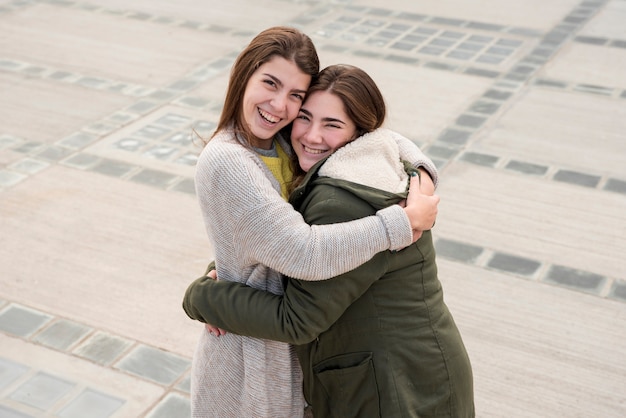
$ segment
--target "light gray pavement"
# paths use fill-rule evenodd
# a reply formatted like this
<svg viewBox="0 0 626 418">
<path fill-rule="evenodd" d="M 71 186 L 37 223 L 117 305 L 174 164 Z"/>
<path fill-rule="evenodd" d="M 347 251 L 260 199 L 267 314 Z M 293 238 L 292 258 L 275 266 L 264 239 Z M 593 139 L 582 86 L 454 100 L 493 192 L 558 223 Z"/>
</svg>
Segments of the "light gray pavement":
<svg viewBox="0 0 626 418">
<path fill-rule="evenodd" d="M 380 1 L 232 0 L 227 2 L 146 0 L 129 1 L 0 0 L 0 417 L 184 417 L 189 415 L 189 367 L 201 326 L 187 319 L 179 305 L 185 288 L 212 257 L 193 192 L 194 161 L 200 149 L 190 131 L 207 136 L 216 124 L 232 60 L 256 32 L 275 24 L 296 25 L 312 36 L 324 65 L 341 62 L 362 66 L 380 84 L 389 104 L 388 126 L 415 140 L 440 166 L 442 199 L 435 235 L 446 298 L 462 332 L 474 367 L 478 417 L 621 417 L 626 415 L 626 23 L 626 0 L 512 0 Z"/>
</svg>

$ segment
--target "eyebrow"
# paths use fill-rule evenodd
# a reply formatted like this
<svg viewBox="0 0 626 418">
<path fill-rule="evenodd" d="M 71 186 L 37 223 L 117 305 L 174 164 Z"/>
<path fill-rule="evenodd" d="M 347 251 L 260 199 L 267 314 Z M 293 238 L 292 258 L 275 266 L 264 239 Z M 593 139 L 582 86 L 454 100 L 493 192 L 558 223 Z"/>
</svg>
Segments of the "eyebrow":
<svg viewBox="0 0 626 418">
<path fill-rule="evenodd" d="M 329 117 L 322 118 L 323 123 L 324 122 L 335 122 L 340 123 L 344 125 L 346 125 L 346 122 L 345 122 L 340 119 L 333 118 Z M 303 108 L 300 108 L 300 112 L 304 113 L 305 114 L 310 117 L 314 116 L 312 114 L 312 113 L 307 110 Z"/>
<path fill-rule="evenodd" d="M 279 79 L 273 75 L 268 73 L 264 73 L 262 74 L 270 78 L 278 85 L 282 87 L 284 86 L 280 79 Z M 297 92 L 299 93 L 306 94 L 306 90 L 294 89 L 293 92 Z"/>
</svg>

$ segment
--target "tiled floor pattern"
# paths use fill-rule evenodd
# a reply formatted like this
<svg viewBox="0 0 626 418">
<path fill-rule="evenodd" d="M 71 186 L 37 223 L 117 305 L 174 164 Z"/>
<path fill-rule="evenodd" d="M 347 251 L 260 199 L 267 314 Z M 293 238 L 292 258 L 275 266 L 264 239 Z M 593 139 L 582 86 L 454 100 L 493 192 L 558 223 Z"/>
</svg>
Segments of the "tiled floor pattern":
<svg viewBox="0 0 626 418">
<path fill-rule="evenodd" d="M 488 122 L 529 82 L 536 88 L 552 88 L 609 96 L 619 100 L 626 98 L 626 91 L 607 87 L 575 84 L 533 76 L 564 43 L 571 40 L 603 47 L 624 48 L 623 40 L 576 36 L 577 32 L 606 1 L 582 2 L 552 30 L 545 34 L 527 29 L 398 12 L 381 8 L 359 8 L 347 6 L 339 17 L 327 7 L 321 7 L 294 22 L 302 24 L 324 22 L 316 34 L 323 39 L 319 49 L 340 49 L 357 54 L 362 53 L 382 59 L 398 59 L 396 55 L 385 55 L 389 50 L 406 57 L 413 53 L 445 58 L 441 61 L 427 61 L 425 65 L 447 71 L 462 71 L 466 74 L 492 78 L 495 84 L 473 103 L 425 149 L 440 168 L 456 159 L 490 168 L 507 170 L 615 193 L 626 194 L 626 180 L 509 158 L 504 155 L 493 155 L 469 151 L 475 133 Z M 169 103 L 185 108 L 219 113 L 221 104 L 203 98 L 186 95 L 197 85 L 228 70 L 235 57 L 233 53 L 200 66 L 166 88 L 156 91 L 137 85 L 124 85 L 113 80 L 99 80 L 0 58 L 0 70 L 17 72 L 60 82 L 77 83 L 86 88 L 103 89 L 137 97 L 138 101 L 51 145 L 37 143 L 0 134 L 0 149 L 7 148 L 25 155 L 23 159 L 0 171 L 0 189 L 14 185 L 54 164 L 91 171 L 172 191 L 194 194 L 193 178 L 164 170 L 149 168 L 142 161 L 149 159 L 193 167 L 200 149 L 193 131 L 205 138 L 215 126 L 215 121 L 199 120 L 179 111 L 168 113 L 147 124 L 141 117 Z M 591 273 L 574 272 L 569 281 L 565 278 L 568 267 L 553 266 L 542 278 L 554 284 L 586 290 L 599 296 L 624 299 L 623 282 L 620 278 L 607 278 Z M 198 30 L 228 29 L 129 11 L 111 10 L 86 3 L 60 0 L 46 0 L 50 4 L 124 16 L 131 19 L 149 20 L 168 25 L 179 25 Z M 517 266 L 515 255 L 494 255 L 483 267 L 500 269 L 534 278 L 543 262 L 519 259 L 526 267 Z M 133 127 L 128 134 L 107 142 L 109 146 L 133 156 L 132 163 L 104 157 L 88 147 L 123 126 Z M 500 64 L 508 59 L 508 72 L 467 65 L 460 70 L 451 60 L 493 65 Z M 442 241 L 442 255 L 473 264 L 475 260 L 456 257 L 450 248 L 465 248 L 466 244 L 453 242 L 451 247 Z M 423 59 L 411 58 L 406 62 L 418 64 Z M 15 7 L 35 2 L 12 2 Z"/>
<path fill-rule="evenodd" d="M 86 325 L 60 318 L 20 305 L 1 301 L 0 306 L 0 332 L 70 355 L 78 357 L 119 372 L 130 374 L 162 386 L 166 395 L 147 417 L 189 417 L 189 376 L 190 360 L 131 340 L 92 329 Z M 43 370 L 37 370 L 26 364 L 18 363 L 0 356 L 0 417 L 7 418 L 53 416 L 64 418 L 105 418 L 111 416 L 124 405 L 125 400 L 86 386 L 79 382 L 69 380 Z"/>
</svg>

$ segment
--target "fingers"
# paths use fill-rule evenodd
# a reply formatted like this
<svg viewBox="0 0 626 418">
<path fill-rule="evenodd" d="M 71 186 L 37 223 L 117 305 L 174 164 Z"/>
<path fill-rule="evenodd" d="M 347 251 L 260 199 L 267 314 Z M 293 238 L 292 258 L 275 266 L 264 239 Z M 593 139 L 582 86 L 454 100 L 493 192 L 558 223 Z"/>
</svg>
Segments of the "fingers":
<svg viewBox="0 0 626 418">
<path fill-rule="evenodd" d="M 217 274 L 216 270 L 212 270 L 206 275 L 209 277 L 214 280 L 218 279 L 217 278 Z"/>
<path fill-rule="evenodd" d="M 409 192 L 406 200 L 407 202 L 405 209 L 410 221 L 412 230 L 423 231 L 431 229 L 436 220 L 440 198 L 436 195 L 431 196 L 421 192 L 419 177 L 415 176 L 411 178 Z"/>
<path fill-rule="evenodd" d="M 217 327 L 213 326 L 209 324 L 205 324 L 205 328 L 209 334 L 210 334 L 218 336 L 218 337 L 226 334 L 226 331 L 223 330 Z"/>
<path fill-rule="evenodd" d="M 434 183 L 432 179 L 428 173 L 423 168 L 417 169 L 420 173 L 420 189 L 421 193 L 431 196 L 435 194 L 435 188 Z"/>
</svg>

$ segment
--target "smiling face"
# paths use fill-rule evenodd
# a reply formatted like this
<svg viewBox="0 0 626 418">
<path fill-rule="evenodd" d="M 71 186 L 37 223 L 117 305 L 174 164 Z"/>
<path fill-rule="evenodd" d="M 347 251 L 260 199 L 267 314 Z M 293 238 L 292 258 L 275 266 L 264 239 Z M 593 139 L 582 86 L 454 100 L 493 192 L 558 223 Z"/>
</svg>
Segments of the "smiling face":
<svg viewBox="0 0 626 418">
<path fill-rule="evenodd" d="M 356 138 L 356 126 L 346 113 L 343 102 L 334 94 L 328 91 L 315 91 L 308 96 L 292 126 L 291 142 L 298 159 L 299 165 L 304 171 L 308 171 L 315 163 L 330 155 L 336 150 Z"/>
<path fill-rule="evenodd" d="M 276 55 L 257 69 L 248 81 L 244 95 L 242 106 L 242 113 L 244 121 L 254 136 L 251 145 L 258 148 L 270 149 L 272 139 L 277 132 L 291 122 L 297 115 L 311 80 L 310 76 L 299 69 L 295 63 Z"/>
</svg>

